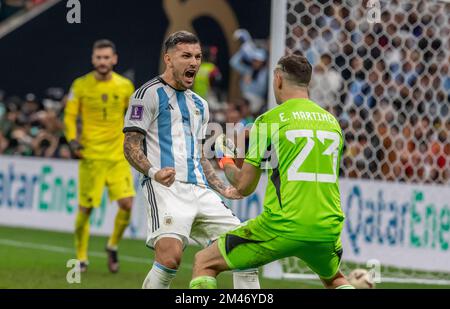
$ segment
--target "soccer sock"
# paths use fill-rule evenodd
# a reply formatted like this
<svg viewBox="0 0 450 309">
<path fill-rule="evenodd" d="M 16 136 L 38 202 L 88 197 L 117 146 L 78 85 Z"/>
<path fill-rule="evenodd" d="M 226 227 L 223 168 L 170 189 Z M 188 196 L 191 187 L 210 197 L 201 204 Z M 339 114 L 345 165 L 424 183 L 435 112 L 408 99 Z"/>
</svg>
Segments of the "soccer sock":
<svg viewBox="0 0 450 309">
<path fill-rule="evenodd" d="M 108 243 L 107 247 L 110 249 L 117 250 L 118 244 L 121 239 L 124 232 L 126 228 L 129 224 L 131 215 L 131 211 L 129 210 L 125 210 L 119 207 L 115 220 L 115 222 L 113 232 L 110 237 Z"/>
<path fill-rule="evenodd" d="M 190 289 L 217 289 L 217 283 L 216 278 L 209 276 L 200 276 L 191 280 L 190 285 Z"/>
<path fill-rule="evenodd" d="M 81 211 L 78 211 L 75 222 L 75 238 L 76 256 L 79 261 L 87 261 L 88 259 L 87 253 L 88 249 L 89 235 L 89 215 Z"/>
<path fill-rule="evenodd" d="M 346 284 L 348 285 L 341 285 L 335 288 L 338 289 L 355 289 L 352 285 Z"/>
<path fill-rule="evenodd" d="M 142 288 L 145 289 L 169 289 L 171 281 L 175 278 L 177 271 L 176 269 L 171 269 L 164 266 L 156 262 L 154 262 L 153 266 L 144 281 Z"/>
<path fill-rule="evenodd" d="M 249 269 L 245 270 L 237 270 L 233 271 L 233 281 L 234 289 L 260 289 L 260 287 L 258 275 L 258 270 L 256 269 Z"/>
</svg>

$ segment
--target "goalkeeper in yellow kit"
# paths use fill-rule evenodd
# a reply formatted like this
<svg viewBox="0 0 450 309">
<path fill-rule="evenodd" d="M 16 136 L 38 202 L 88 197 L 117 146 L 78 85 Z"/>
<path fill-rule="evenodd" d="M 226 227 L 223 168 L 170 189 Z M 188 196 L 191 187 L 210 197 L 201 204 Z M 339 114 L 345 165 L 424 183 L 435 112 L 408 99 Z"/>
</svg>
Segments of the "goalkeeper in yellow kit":
<svg viewBox="0 0 450 309">
<path fill-rule="evenodd" d="M 130 167 L 123 154 L 123 146 L 124 136 L 122 132 L 124 120 L 124 114 L 127 108 L 129 98 L 135 90 L 131 81 L 112 71 L 117 62 L 117 56 L 115 46 L 110 40 L 100 40 L 94 43 L 92 57 L 93 71 L 75 80 L 72 85 L 64 114 L 65 136 L 75 157 L 80 159 L 79 166 L 79 210 L 76 217 L 75 228 L 75 244 L 77 258 L 80 262 L 80 270 L 85 273 L 88 263 L 89 218 L 93 208 L 100 205 L 104 187 L 107 186 L 110 200 L 117 200 L 119 207 L 115 221 L 114 228 L 106 248 L 108 255 L 108 266 L 110 271 L 114 273 L 118 271 L 119 265 L 117 253 L 118 243 L 130 221 L 131 209 L 135 193 L 133 184 L 133 180 Z M 81 131 L 78 125 L 78 117 L 81 121 Z"/>
</svg>

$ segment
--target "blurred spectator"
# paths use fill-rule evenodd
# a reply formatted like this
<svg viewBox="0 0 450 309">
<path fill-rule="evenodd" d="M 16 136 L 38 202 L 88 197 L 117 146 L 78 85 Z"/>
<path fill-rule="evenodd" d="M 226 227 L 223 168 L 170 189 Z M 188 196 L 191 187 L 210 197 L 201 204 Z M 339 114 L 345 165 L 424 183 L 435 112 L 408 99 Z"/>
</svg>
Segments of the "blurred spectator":
<svg viewBox="0 0 450 309">
<path fill-rule="evenodd" d="M 247 64 L 250 64 L 252 60 L 252 55 L 254 51 L 257 47 L 250 34 L 246 29 L 239 29 L 235 31 L 233 35 L 236 40 L 238 40 L 241 45 L 240 50 L 242 54 L 242 61 Z"/>
<path fill-rule="evenodd" d="M 309 90 L 310 90 L 310 99 L 327 109 L 334 107 L 338 102 L 338 92 L 342 86 L 342 76 L 332 67 L 331 58 L 329 54 L 323 54 L 320 58 L 319 64 L 314 67 L 314 72 L 313 72 Z"/>
<path fill-rule="evenodd" d="M 32 137 L 29 135 L 25 127 L 15 127 L 11 133 L 10 148 L 10 154 L 14 155 L 18 155 L 29 156 L 33 155 L 32 143 L 33 141 Z"/>
<path fill-rule="evenodd" d="M 268 56 L 266 50 L 255 45 L 248 33 L 244 30 L 240 29 L 242 35 L 235 35 L 242 43 L 240 50 L 230 59 L 230 66 L 239 73 L 241 78 L 240 85 L 242 96 L 250 102 L 250 109 L 252 113 L 259 113 L 264 106 L 266 101 L 268 82 L 268 71 L 267 62 Z"/>
<path fill-rule="evenodd" d="M 57 151 L 57 157 L 64 159 L 71 159 L 72 157 L 70 149 L 68 145 L 66 144 L 61 144 Z"/>
<path fill-rule="evenodd" d="M 225 123 L 228 124 L 235 124 L 233 125 L 240 123 L 241 119 L 241 115 L 235 104 L 231 103 L 230 102 L 227 106 L 225 116 Z"/>
<path fill-rule="evenodd" d="M 55 156 L 58 145 L 58 138 L 55 136 L 46 131 L 40 131 L 32 142 L 33 153 L 35 156 L 42 157 L 53 157 Z"/>
<path fill-rule="evenodd" d="M 237 148 L 238 157 L 237 161 L 237 165 L 241 166 L 243 162 L 243 158 L 245 157 L 245 151 L 248 147 L 249 131 L 254 121 L 254 118 L 250 110 L 248 101 L 244 99 L 240 99 L 235 102 L 228 103 L 226 108 L 225 115 L 225 119 L 226 127 L 224 128 L 227 135 L 231 138 L 231 133 L 233 136 L 234 142 Z M 233 130 L 232 132 L 228 132 L 232 125 Z"/>
<path fill-rule="evenodd" d="M 30 122 L 31 118 L 34 117 L 35 113 L 39 110 L 41 109 L 41 107 L 39 103 L 38 103 L 35 95 L 31 93 L 28 93 L 25 98 L 25 103 L 24 101 L 21 105 L 22 116 L 25 118 L 23 120 L 26 122 Z"/>
<path fill-rule="evenodd" d="M 5 152 L 5 151 L 8 147 L 9 146 L 9 142 L 7 138 L 3 135 L 3 132 L 0 132 L 0 154 Z"/>
<path fill-rule="evenodd" d="M 211 109 L 216 109 L 217 105 L 221 100 L 221 95 L 220 84 L 222 80 L 222 76 L 220 71 L 216 63 L 217 51 L 217 47 L 202 47 L 202 62 L 199 69 L 194 82 L 193 91 L 208 101 Z"/>
<path fill-rule="evenodd" d="M 251 124 L 254 122 L 255 118 L 252 113 L 250 107 L 250 103 L 248 100 L 244 99 L 240 99 L 235 102 L 236 109 L 240 114 L 240 123 L 244 126 Z"/>
<path fill-rule="evenodd" d="M 15 155 L 50 157 L 59 157 L 68 158 L 64 145 L 67 144 L 62 136 L 62 129 L 61 114 L 62 110 L 61 97 L 59 97 L 59 101 L 54 101 L 58 96 L 47 92 L 47 98 L 43 100 L 44 104 L 41 105 L 34 94 L 26 94 L 24 101 L 17 97 L 11 97 L 4 101 L 4 95 L 0 93 L 0 153 Z M 63 91 L 59 91 L 61 96 Z"/>
</svg>

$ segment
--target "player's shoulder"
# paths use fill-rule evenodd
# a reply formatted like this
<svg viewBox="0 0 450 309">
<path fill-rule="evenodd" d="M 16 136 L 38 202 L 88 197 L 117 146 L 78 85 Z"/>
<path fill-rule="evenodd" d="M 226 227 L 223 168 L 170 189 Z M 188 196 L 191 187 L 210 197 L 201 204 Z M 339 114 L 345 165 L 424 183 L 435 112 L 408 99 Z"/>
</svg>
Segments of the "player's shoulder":
<svg viewBox="0 0 450 309">
<path fill-rule="evenodd" d="M 329 119 L 333 119 L 336 125 L 337 124 L 339 123 L 335 116 L 329 111 L 324 108 L 314 101 L 310 100 L 310 102 L 314 104 L 315 109 L 319 112 L 327 115 Z"/>
<path fill-rule="evenodd" d="M 137 90 L 133 93 L 132 98 L 136 100 L 144 100 L 157 94 L 157 89 L 158 89 L 163 86 L 164 86 L 164 84 L 160 77 L 158 76 L 143 84 L 143 85 L 136 89 Z"/>
<path fill-rule="evenodd" d="M 309 100 L 313 105 L 313 109 L 312 111 L 316 113 L 323 115 L 318 118 L 322 120 L 322 122 L 321 120 L 322 125 L 325 129 L 335 131 L 342 135 L 342 130 L 339 123 L 338 119 L 330 112 L 321 106 L 317 103 L 311 100 Z"/>
<path fill-rule="evenodd" d="M 126 77 L 115 72 L 113 72 L 113 77 L 117 83 L 121 84 L 125 86 L 130 86 L 134 87 L 132 81 Z"/>
<path fill-rule="evenodd" d="M 255 119 L 255 123 L 265 122 L 269 122 L 272 120 L 277 120 L 278 118 L 279 117 L 274 115 L 278 115 L 278 113 L 281 109 L 281 105 L 279 105 L 277 106 L 272 108 L 268 110 L 260 115 Z"/>
<path fill-rule="evenodd" d="M 80 76 L 73 81 L 72 86 L 74 88 L 81 86 L 87 85 L 88 84 L 92 81 L 94 77 L 93 72 L 90 72 Z"/>
</svg>

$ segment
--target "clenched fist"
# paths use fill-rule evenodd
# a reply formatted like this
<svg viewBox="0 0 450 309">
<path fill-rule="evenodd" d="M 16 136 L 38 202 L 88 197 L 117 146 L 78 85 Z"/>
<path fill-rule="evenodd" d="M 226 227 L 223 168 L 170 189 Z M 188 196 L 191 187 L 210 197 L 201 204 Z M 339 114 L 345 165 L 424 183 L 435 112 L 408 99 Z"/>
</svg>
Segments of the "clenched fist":
<svg viewBox="0 0 450 309">
<path fill-rule="evenodd" d="M 154 178 L 156 181 L 165 186 L 170 187 L 173 183 L 175 181 L 175 177 L 176 173 L 174 168 L 172 167 L 165 167 L 167 168 L 162 168 L 162 169 L 155 173 Z"/>
</svg>

